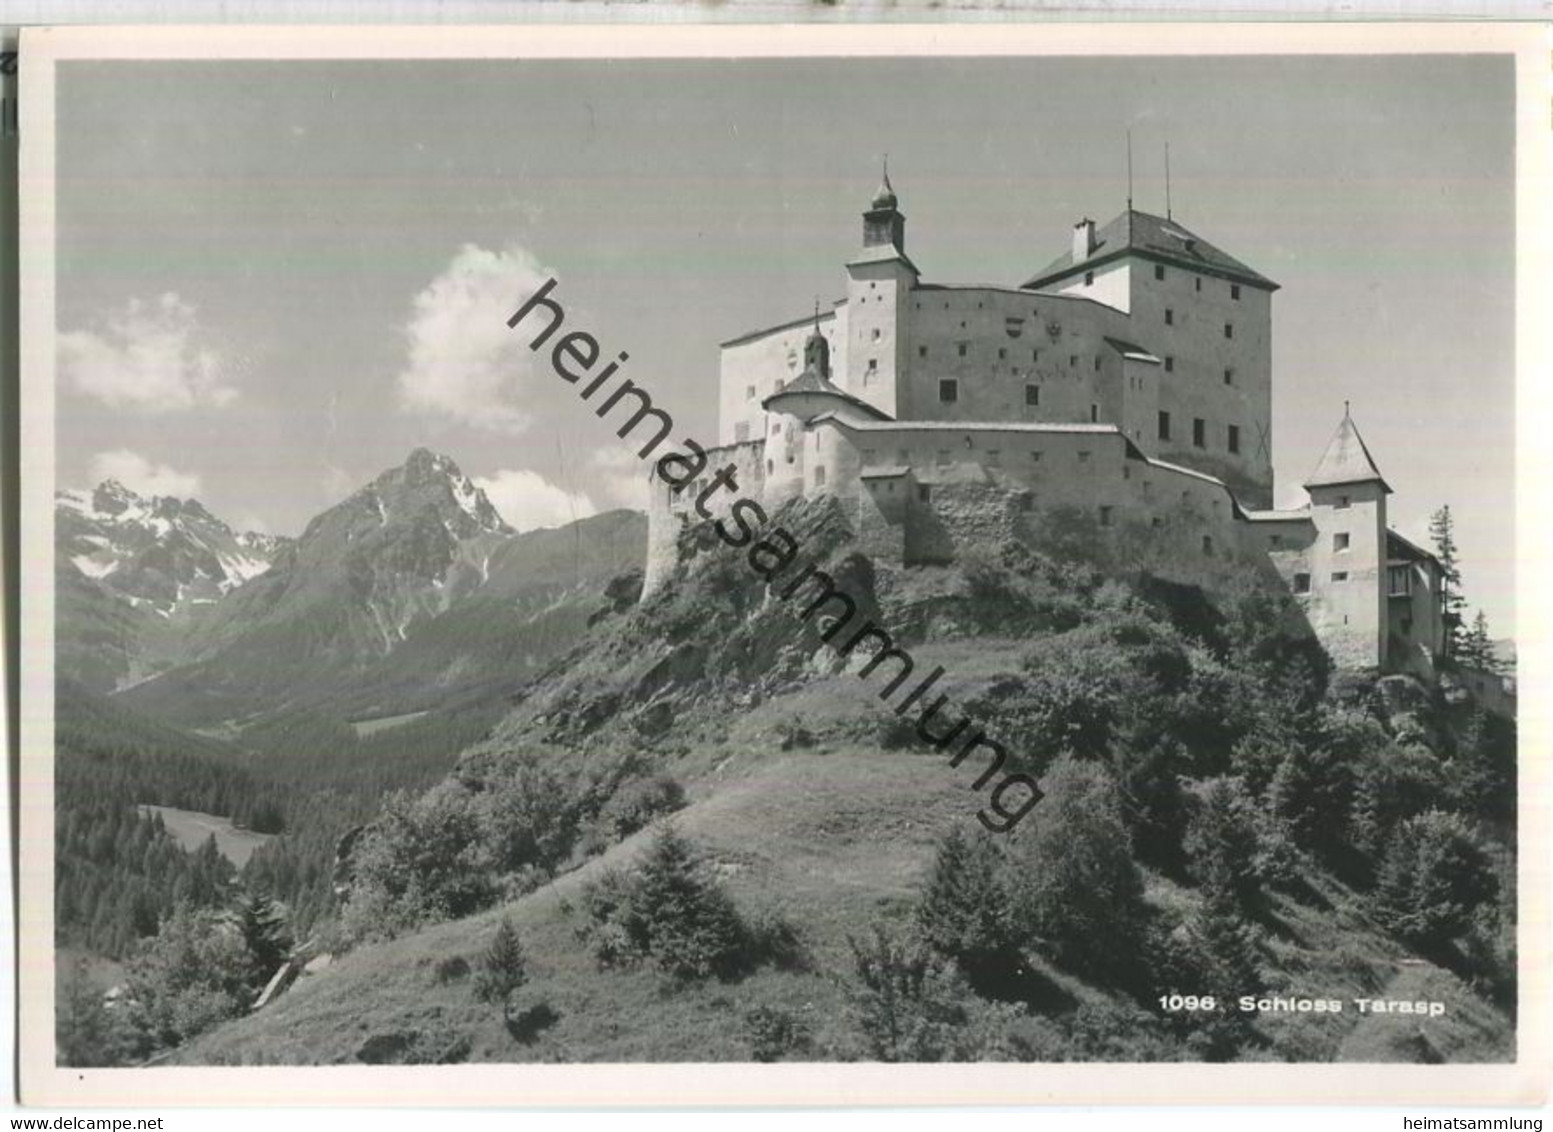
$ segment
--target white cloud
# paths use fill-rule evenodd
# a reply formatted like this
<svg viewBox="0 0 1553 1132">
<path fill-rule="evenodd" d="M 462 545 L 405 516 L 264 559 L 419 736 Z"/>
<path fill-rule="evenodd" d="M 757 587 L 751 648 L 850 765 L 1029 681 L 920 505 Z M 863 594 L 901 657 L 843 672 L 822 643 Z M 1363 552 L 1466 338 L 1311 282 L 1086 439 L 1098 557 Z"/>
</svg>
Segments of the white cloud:
<svg viewBox="0 0 1553 1132">
<path fill-rule="evenodd" d="M 409 364 L 398 380 L 401 407 L 407 410 L 437 413 L 470 425 L 496 431 L 519 432 L 527 426 L 531 417 L 516 407 L 516 390 L 533 371 L 532 353 L 523 338 L 509 329 L 506 322 L 523 298 L 535 292 L 552 274 L 523 248 L 513 244 L 497 253 L 468 243 L 459 250 L 445 270 L 415 297 L 408 327 Z"/>
<path fill-rule="evenodd" d="M 596 450 L 590 462 L 589 481 L 594 490 L 594 495 L 602 501 L 607 508 L 619 507 L 645 511 L 648 505 L 649 491 L 648 473 L 651 463 L 639 457 L 635 451 L 622 445 Z"/>
<path fill-rule="evenodd" d="M 199 494 L 200 478 L 197 474 L 180 472 L 165 464 L 157 464 L 128 449 L 120 449 L 96 454 L 91 460 L 91 474 L 95 484 L 110 479 L 116 480 L 138 494 L 145 496 L 160 495 L 186 498 Z"/>
<path fill-rule="evenodd" d="M 77 390 L 114 407 L 127 407 L 154 413 L 182 411 L 201 406 L 223 407 L 237 397 L 237 390 L 224 382 L 223 358 L 208 345 L 208 336 L 198 325 L 195 308 L 170 291 L 151 302 L 134 299 L 108 321 L 105 332 L 73 331 L 59 335 L 59 357 L 63 375 Z"/>
<path fill-rule="evenodd" d="M 331 506 L 351 495 L 356 484 L 351 474 L 343 468 L 333 463 L 326 463 L 322 480 L 322 486 Z"/>
<path fill-rule="evenodd" d="M 502 469 L 491 477 L 475 478 L 473 482 L 481 489 L 506 522 L 519 531 L 556 527 L 596 514 L 598 509 L 586 494 L 567 492 L 533 471 Z"/>
</svg>

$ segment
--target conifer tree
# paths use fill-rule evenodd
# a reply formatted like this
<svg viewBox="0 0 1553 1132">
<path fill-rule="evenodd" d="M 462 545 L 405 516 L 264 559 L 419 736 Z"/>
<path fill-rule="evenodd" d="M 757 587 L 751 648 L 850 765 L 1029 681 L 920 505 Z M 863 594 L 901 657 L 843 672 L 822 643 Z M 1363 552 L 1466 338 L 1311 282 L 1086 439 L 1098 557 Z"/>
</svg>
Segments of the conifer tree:
<svg viewBox="0 0 1553 1132">
<path fill-rule="evenodd" d="M 1471 627 L 1460 637 L 1458 658 L 1463 665 L 1491 673 L 1497 672 L 1499 667 L 1489 630 L 1485 613 L 1480 609 L 1476 614 Z"/>
<path fill-rule="evenodd" d="M 252 892 L 242 897 L 236 908 L 238 926 L 253 961 L 254 972 L 252 982 L 255 989 L 261 988 L 286 960 L 293 942 L 288 929 L 285 909 L 272 900 Z"/>
<path fill-rule="evenodd" d="M 917 927 L 923 938 L 936 952 L 957 962 L 964 975 L 981 990 L 986 982 L 1011 973 L 1020 958 L 1013 927 L 1009 895 L 1004 881 L 1005 859 L 999 846 L 989 836 L 981 835 L 968 839 L 957 827 L 942 841 L 916 911 Z"/>
<path fill-rule="evenodd" d="M 1461 594 L 1462 582 L 1457 556 L 1458 552 L 1454 534 L 1454 522 L 1449 505 L 1444 505 L 1431 516 L 1429 531 L 1442 572 L 1441 607 L 1445 622 L 1444 655 L 1455 658 L 1461 641 L 1462 612 L 1466 604 Z"/>
<path fill-rule="evenodd" d="M 517 930 L 508 917 L 504 916 L 490 945 L 481 957 L 473 988 L 475 996 L 482 1002 L 505 1003 L 509 994 L 527 981 L 526 957 Z"/>
</svg>

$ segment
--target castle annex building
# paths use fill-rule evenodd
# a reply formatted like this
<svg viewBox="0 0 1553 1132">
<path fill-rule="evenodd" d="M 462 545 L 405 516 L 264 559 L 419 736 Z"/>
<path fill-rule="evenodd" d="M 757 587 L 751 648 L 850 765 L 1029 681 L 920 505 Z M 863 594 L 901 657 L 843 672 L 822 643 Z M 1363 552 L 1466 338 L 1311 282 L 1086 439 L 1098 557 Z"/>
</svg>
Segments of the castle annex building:
<svg viewBox="0 0 1553 1132">
<path fill-rule="evenodd" d="M 1275 571 L 1306 605 L 1310 622 L 1339 665 L 1431 673 L 1444 641 L 1438 561 L 1387 527 L 1387 483 L 1347 412 L 1304 485 L 1309 503 L 1296 510 L 1272 510 L 1271 309 L 1277 284 L 1173 220 L 1130 209 L 1102 227 L 1080 220 L 1067 250 L 1018 286 L 949 285 L 925 281 L 907 252 L 905 218 L 887 175 L 863 216 L 861 245 L 846 263 L 846 295 L 831 308 L 722 342 L 718 447 L 708 452 L 708 468 L 735 465 L 741 492 L 771 508 L 794 496 L 833 495 L 848 509 L 862 543 L 877 557 L 907 565 L 943 562 L 1011 536 L 1034 544 L 1075 535 L 1156 550 L 1160 559 L 1205 567 L 1245 560 Z M 680 527 L 694 519 L 699 483 L 679 493 L 661 480 L 651 490 L 648 591 L 663 583 Z"/>
</svg>

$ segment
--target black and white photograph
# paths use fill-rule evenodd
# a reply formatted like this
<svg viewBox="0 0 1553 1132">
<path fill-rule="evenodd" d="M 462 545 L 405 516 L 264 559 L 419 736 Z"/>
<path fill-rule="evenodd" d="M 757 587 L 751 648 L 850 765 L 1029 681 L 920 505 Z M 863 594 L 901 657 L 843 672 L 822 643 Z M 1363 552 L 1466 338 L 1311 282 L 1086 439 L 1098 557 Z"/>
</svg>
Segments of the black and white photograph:
<svg viewBox="0 0 1553 1132">
<path fill-rule="evenodd" d="M 1385 50 L 1166 49 L 1097 39 L 1092 49 L 868 47 L 866 29 L 786 53 L 733 34 L 694 51 L 643 49 L 623 33 L 549 53 L 511 44 L 411 56 L 299 34 L 270 52 L 42 36 L 36 160 L 23 143 L 23 842 L 23 932 L 24 1046 L 52 1094 L 321 1067 L 404 1083 L 455 1067 L 633 1067 L 824 1068 L 832 1099 L 849 1073 L 960 1062 L 986 1070 L 1000 1097 L 1035 1099 L 1077 1066 L 1115 1066 L 1096 1083 L 1195 1065 L 1229 1097 L 1335 1081 L 1362 1100 L 1405 1080 L 1487 1103 L 1526 1103 L 1525 1056 L 1544 1042 L 1545 1002 L 1526 1000 L 1525 960 L 1545 958 L 1545 892 L 1526 892 L 1527 784 L 1517 658 L 1547 636 L 1543 613 L 1517 597 L 1518 372 L 1526 376 L 1517 51 L 1492 37 Z M 898 1076 L 904 1098 L 938 1078 Z"/>
</svg>

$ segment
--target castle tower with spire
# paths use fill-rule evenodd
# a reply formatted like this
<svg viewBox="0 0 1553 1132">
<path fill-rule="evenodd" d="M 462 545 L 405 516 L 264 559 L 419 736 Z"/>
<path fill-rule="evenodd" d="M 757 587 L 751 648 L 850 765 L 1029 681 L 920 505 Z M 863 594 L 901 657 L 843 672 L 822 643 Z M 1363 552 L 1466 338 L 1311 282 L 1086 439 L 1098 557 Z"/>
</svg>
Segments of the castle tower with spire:
<svg viewBox="0 0 1553 1132">
<path fill-rule="evenodd" d="M 1306 616 L 1336 662 L 1344 667 L 1377 668 L 1385 664 L 1388 643 L 1387 590 L 1387 496 L 1392 492 L 1377 467 L 1345 404 L 1344 416 L 1315 469 L 1305 481 L 1315 535 L 1310 548 L 1308 566 L 1312 581 Z"/>
</svg>

